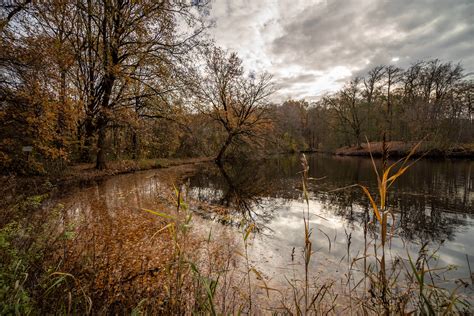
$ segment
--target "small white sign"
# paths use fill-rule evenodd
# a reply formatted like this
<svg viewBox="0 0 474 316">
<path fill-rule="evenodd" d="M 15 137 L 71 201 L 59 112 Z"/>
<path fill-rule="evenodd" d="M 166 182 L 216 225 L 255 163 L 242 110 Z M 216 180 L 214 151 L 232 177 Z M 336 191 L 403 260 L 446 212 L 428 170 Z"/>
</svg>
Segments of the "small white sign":
<svg viewBox="0 0 474 316">
<path fill-rule="evenodd" d="M 33 148 L 32 146 L 23 146 L 22 149 L 23 152 L 31 152 Z"/>
</svg>

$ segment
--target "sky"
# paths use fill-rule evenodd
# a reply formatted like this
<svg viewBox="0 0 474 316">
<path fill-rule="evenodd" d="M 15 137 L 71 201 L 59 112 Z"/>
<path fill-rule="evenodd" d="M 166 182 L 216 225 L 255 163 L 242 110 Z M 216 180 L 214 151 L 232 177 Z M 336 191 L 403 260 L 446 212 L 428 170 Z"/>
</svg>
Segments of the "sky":
<svg viewBox="0 0 474 316">
<path fill-rule="evenodd" d="M 272 73 L 278 90 L 273 99 L 280 101 L 290 98 L 313 100 L 339 89 L 352 77 L 365 74 L 371 67 L 381 64 L 391 64 L 401 67 L 405 67 L 416 61 L 437 58 L 443 61 L 461 62 L 468 73 L 474 71 L 474 0 L 271 0 L 213 0 L 210 15 L 216 25 L 210 31 L 217 45 L 236 52 L 242 59 L 247 70 Z"/>
</svg>

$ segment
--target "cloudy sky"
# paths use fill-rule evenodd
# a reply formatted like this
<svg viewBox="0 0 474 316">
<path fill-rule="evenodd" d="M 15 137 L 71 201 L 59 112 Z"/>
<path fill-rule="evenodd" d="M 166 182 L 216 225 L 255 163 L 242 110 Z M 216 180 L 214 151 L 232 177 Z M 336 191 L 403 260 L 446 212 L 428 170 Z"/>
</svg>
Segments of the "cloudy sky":
<svg viewBox="0 0 474 316">
<path fill-rule="evenodd" d="M 419 59 L 439 58 L 446 61 L 460 61 L 469 72 L 474 70 L 474 0 L 273 0 L 213 0 L 212 5 L 211 16 L 215 21 L 215 27 L 210 31 L 217 44 L 225 48 L 236 51 L 243 60 L 248 70 L 267 71 L 273 74 L 279 89 L 276 99 L 295 98 L 316 99 L 323 94 L 337 89 L 352 76 L 363 73 L 372 66 L 379 64 L 392 64 L 403 67 Z"/>
</svg>

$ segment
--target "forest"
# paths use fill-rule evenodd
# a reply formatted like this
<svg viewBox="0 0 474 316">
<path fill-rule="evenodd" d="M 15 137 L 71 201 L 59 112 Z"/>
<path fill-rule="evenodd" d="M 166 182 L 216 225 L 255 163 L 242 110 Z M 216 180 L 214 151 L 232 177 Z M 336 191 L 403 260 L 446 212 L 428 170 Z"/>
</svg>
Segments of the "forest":
<svg viewBox="0 0 474 316">
<path fill-rule="evenodd" d="M 206 3 L 166 7 L 152 2 L 129 5 L 125 2 L 107 2 L 99 6 L 92 2 L 76 3 L 60 1 L 49 3 L 36 3 L 15 9 L 6 7 L 13 21 L 5 20 L 2 27 L 1 74 L 1 165 L 4 172 L 45 173 L 73 163 L 94 162 L 98 169 L 106 168 L 107 162 L 113 160 L 208 156 L 222 157 L 237 151 L 246 154 L 311 150 L 333 151 L 342 146 L 360 146 L 367 141 L 381 141 L 384 130 L 388 141 L 411 142 L 426 138 L 433 147 L 444 152 L 467 145 L 473 138 L 473 80 L 457 62 L 434 60 L 416 62 L 405 70 L 391 65 L 380 65 L 346 83 L 340 91 L 325 95 L 318 101 L 289 100 L 278 103 L 270 98 L 277 87 L 269 73 L 258 74 L 243 68 L 241 59 L 235 54 L 214 46 L 206 36 Z M 30 145 L 33 151 L 27 155 L 21 149 Z"/>
<path fill-rule="evenodd" d="M 420 211 L 409 206 L 429 208 L 426 199 L 437 196 L 433 191 L 421 202 L 397 193 L 393 196 L 387 193 L 392 183 L 412 165 L 410 158 L 474 158 L 474 76 L 464 68 L 461 60 L 447 60 L 435 57 L 416 61 L 404 67 L 388 63 L 355 72 L 337 90 L 325 92 L 317 98 L 282 98 L 278 92 L 283 83 L 270 72 L 251 70 L 236 52 L 218 45 L 211 35 L 215 23 L 209 18 L 213 3 L 206 0 L 179 1 L 131 0 L 11 0 L 0 3 L 0 159 L 2 195 L 0 229 L 0 254 L 3 258 L 0 273 L 0 314 L 134 314 L 257 314 L 270 311 L 288 314 L 335 314 L 350 311 L 385 315 L 416 312 L 421 314 L 460 313 L 469 300 L 443 294 L 421 279 L 430 271 L 425 247 L 415 262 L 405 259 L 410 285 L 399 291 L 389 286 L 398 282 L 395 271 L 389 276 L 385 254 L 374 254 L 376 272 L 364 265 L 365 281 L 373 285 L 357 298 L 356 271 L 347 275 L 348 292 L 340 295 L 327 284 L 309 287 L 308 275 L 313 253 L 312 234 L 323 230 L 311 228 L 310 212 L 302 214 L 301 227 L 304 282 L 288 280 L 289 292 L 272 288 L 249 258 L 249 237 L 263 228 L 248 219 L 264 218 L 262 227 L 271 221 L 254 209 L 267 197 L 292 201 L 302 196 L 302 207 L 310 207 L 312 199 L 323 191 L 337 196 L 321 195 L 323 205 L 335 205 L 348 219 L 363 226 L 366 239 L 372 231 L 383 252 L 388 246 L 388 220 L 393 208 L 403 206 L 402 214 Z M 92 265 L 88 238 L 91 227 L 74 222 L 75 215 L 60 215 L 72 192 L 97 181 L 100 196 L 119 200 L 130 188 L 126 178 L 121 182 L 105 176 L 157 168 L 172 169 L 178 167 L 157 176 L 172 192 L 155 204 L 140 204 L 139 209 L 147 209 L 143 217 L 132 212 L 117 216 L 117 224 L 129 227 L 130 232 L 101 230 L 95 223 L 93 235 L 113 249 L 109 252 L 128 252 L 121 258 L 96 256 L 95 245 Z M 236 228 L 243 236 L 243 248 L 238 251 L 245 273 L 237 285 L 232 285 L 229 271 L 233 258 L 227 238 L 218 242 L 203 241 L 188 231 L 193 203 L 196 208 L 210 208 L 219 221 Z M 273 164 L 272 158 L 300 154 L 335 156 L 365 156 L 372 159 L 379 186 L 371 187 L 363 176 L 340 176 L 332 158 L 320 158 L 338 182 L 327 183 L 326 174 L 311 174 L 326 167 L 304 156 L 296 169 L 294 159 Z M 467 212 L 472 202 L 472 176 L 470 171 L 452 175 L 454 196 L 432 204 L 431 211 Z M 173 264 L 154 284 L 154 267 L 111 283 L 114 260 L 124 269 L 150 255 Z M 422 236 L 406 227 L 419 223 L 407 215 L 401 218 L 403 236 L 423 241 L 443 238 Z M 168 230 L 170 234 L 153 249 L 144 244 L 132 246 L 130 240 L 153 239 Z M 274 292 L 281 294 L 281 301 L 266 302 L 273 307 L 259 309 L 260 299 Z M 231 207 L 249 214 L 245 222 L 227 217 Z M 364 178 L 357 196 L 340 194 L 341 187 L 353 187 Z M 354 256 L 350 268 L 360 261 L 350 251 L 352 237 L 344 230 L 348 242 L 346 260 Z M 222 197 L 211 203 L 212 195 L 200 200 L 201 188 Z M 205 249 L 207 259 L 198 264 L 202 258 L 185 247 Z M 97 199 L 79 190 L 77 200 L 83 203 Z M 101 181 L 114 181 L 114 191 L 101 187 Z M 358 219 L 352 218 L 353 205 L 364 210 Z M 327 230 L 322 237 L 331 253 L 331 239 Z M 398 170 L 387 168 L 392 159 L 409 156 L 394 163 Z M 413 287 L 420 290 L 415 299 L 407 294 Z M 90 276 L 97 267 L 111 272 Z M 222 272 L 212 271 L 212 265 L 227 267 Z M 415 195 L 425 184 L 409 188 Z M 296 182 L 288 169 L 303 177 Z M 289 188 L 303 186 L 290 197 Z M 326 187 L 312 185 L 319 178 Z M 91 215 L 89 224 L 103 215 Z M 263 160 L 267 170 L 254 162 Z M 372 165 L 363 172 L 373 175 Z M 152 226 L 150 219 L 157 219 L 158 227 Z M 369 256 L 366 242 L 364 264 Z M 394 196 L 394 205 L 384 202 Z M 280 189 L 282 181 L 292 184 Z M 365 304 L 368 292 L 372 303 Z M 225 301 L 232 289 L 234 297 Z M 360 168 L 348 163 L 347 169 Z M 350 216 L 343 212 L 350 205 Z M 283 169 L 286 178 L 278 178 Z M 215 192 L 216 186 L 227 189 Z M 136 253 L 139 248 L 149 254 Z M 200 167 L 201 162 L 213 167 Z M 380 164 L 374 157 L 382 157 Z"/>
</svg>

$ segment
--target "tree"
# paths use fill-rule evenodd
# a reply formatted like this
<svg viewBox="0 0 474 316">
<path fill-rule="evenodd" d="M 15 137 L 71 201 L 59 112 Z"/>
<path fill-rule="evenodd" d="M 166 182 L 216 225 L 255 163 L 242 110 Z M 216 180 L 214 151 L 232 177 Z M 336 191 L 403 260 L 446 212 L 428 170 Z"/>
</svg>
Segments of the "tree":
<svg viewBox="0 0 474 316">
<path fill-rule="evenodd" d="M 385 67 L 381 65 L 377 66 L 376 66 L 369 71 L 367 77 L 363 79 L 364 86 L 365 90 L 364 91 L 364 95 L 366 99 L 366 101 L 369 106 L 370 107 L 374 101 L 374 96 L 377 92 L 378 87 L 377 86 L 383 77 L 385 73 Z"/>
<path fill-rule="evenodd" d="M 277 131 L 277 142 L 281 144 L 285 150 L 296 151 L 296 150 L 307 149 L 308 146 L 311 147 L 311 137 L 309 129 L 308 109 L 309 103 L 304 100 L 292 100 L 290 99 L 273 109 L 274 114 L 272 118 L 277 127 L 276 133 Z"/>
<path fill-rule="evenodd" d="M 324 103 L 328 104 L 334 112 L 337 119 L 344 133 L 351 134 L 359 149 L 361 146 L 362 124 L 362 120 L 360 116 L 360 87 L 359 87 L 361 79 L 357 77 L 348 84 L 338 93 L 334 96 L 329 96 L 324 99 Z"/>
<path fill-rule="evenodd" d="M 79 17 L 75 44 L 77 53 L 78 73 L 79 78 L 77 82 L 83 92 L 85 118 L 82 124 L 85 131 L 85 152 L 83 156 L 87 157 L 93 134 L 97 133 L 97 152 L 96 167 L 101 170 L 107 166 L 105 156 L 108 146 L 106 140 L 106 130 L 114 120 L 114 116 L 124 110 L 136 107 L 141 100 L 152 96 L 165 94 L 169 87 L 165 86 L 165 77 L 171 76 L 176 58 L 181 57 L 198 44 L 197 39 L 205 28 L 193 6 L 204 6 L 204 2 L 189 5 L 184 2 L 109 0 L 99 1 L 88 0 L 76 2 Z M 178 30 L 177 23 L 187 23 L 193 31 L 183 33 Z M 136 89 L 138 82 L 142 89 Z"/>
<path fill-rule="evenodd" d="M 328 131 L 330 131 L 329 117 L 330 117 L 328 109 L 325 107 L 323 102 L 317 102 L 311 106 L 308 111 L 308 116 L 309 134 L 311 135 L 310 148 L 313 150 L 319 150 L 319 147 L 323 140 L 325 141 L 325 145 L 331 145 L 330 140 L 328 136 Z"/>
<path fill-rule="evenodd" d="M 41 37 L 25 40 L 3 35 L 0 50 L 0 65 L 2 69 L 0 76 L 0 160 L 3 169 L 8 170 L 15 169 L 20 172 L 43 172 L 42 160 L 53 160 L 65 158 L 65 151 L 56 144 L 63 142 L 63 136 L 56 132 L 60 127 L 57 119 L 61 108 L 56 96 L 57 71 L 51 65 L 47 63 L 49 51 L 43 49 L 45 39 Z M 34 152 L 27 157 L 21 152 L 22 146 L 34 146 Z"/>
<path fill-rule="evenodd" d="M 206 51 L 204 70 L 200 77 L 195 78 L 192 88 L 196 98 L 196 108 L 218 123 L 225 132 L 225 138 L 216 157 L 216 162 L 221 163 L 229 146 L 236 140 L 255 140 L 263 130 L 269 127 L 271 123 L 269 116 L 269 103 L 268 98 L 274 91 L 271 75 L 264 73 L 259 75 L 252 73 L 245 75 L 241 61 L 235 53 L 229 53 L 216 47 Z"/>
<path fill-rule="evenodd" d="M 385 79 L 387 107 L 387 115 L 386 113 L 387 126 L 383 133 L 383 137 L 385 138 L 388 132 L 388 140 L 391 140 L 392 131 L 393 113 L 392 92 L 394 85 L 401 81 L 402 75 L 402 69 L 394 66 L 390 65 L 385 68 Z"/>
<path fill-rule="evenodd" d="M 379 137 L 376 124 L 378 119 L 377 114 L 382 106 L 381 102 L 382 90 L 382 80 L 385 73 L 385 66 L 379 65 L 374 67 L 369 71 L 367 75 L 363 80 L 363 88 L 362 95 L 365 100 L 363 105 L 365 108 L 365 130 L 367 134 L 366 136 L 373 138 L 377 138 Z"/>
<path fill-rule="evenodd" d="M 24 109 L 22 116 L 31 118 L 31 111 L 53 132 L 47 137 L 35 139 L 36 143 L 43 143 L 42 148 L 49 148 L 53 143 L 61 158 L 76 148 L 81 148 L 83 161 L 88 161 L 96 148 L 96 168 L 106 168 L 106 154 L 109 150 L 110 129 L 116 141 L 119 129 L 131 129 L 135 132 L 131 138 L 137 154 L 139 141 L 136 131 L 139 121 L 161 118 L 180 102 L 177 90 L 183 89 L 182 66 L 191 56 L 193 49 L 202 43 L 201 35 L 207 27 L 203 17 L 207 1 L 183 1 L 79 0 L 27 1 L 13 0 L 8 3 L 0 5 L 2 22 L 0 64 L 2 68 L 0 86 L 2 102 L 0 116 L 8 125 L 2 129 L 2 136 L 7 134 L 15 139 L 14 126 L 18 123 L 9 119 L 20 116 L 14 113 Z M 18 152 L 18 146 L 10 146 L 9 158 Z M 35 129 L 26 119 L 24 130 Z M 15 100 L 25 106 L 14 108 Z M 16 23 L 7 23 L 14 18 Z M 43 108 L 34 112 L 34 108 Z"/>
</svg>

